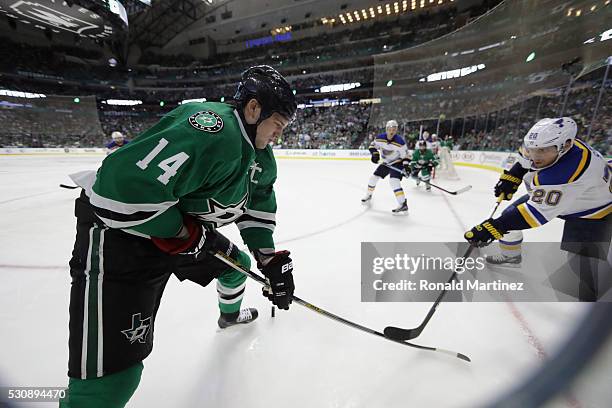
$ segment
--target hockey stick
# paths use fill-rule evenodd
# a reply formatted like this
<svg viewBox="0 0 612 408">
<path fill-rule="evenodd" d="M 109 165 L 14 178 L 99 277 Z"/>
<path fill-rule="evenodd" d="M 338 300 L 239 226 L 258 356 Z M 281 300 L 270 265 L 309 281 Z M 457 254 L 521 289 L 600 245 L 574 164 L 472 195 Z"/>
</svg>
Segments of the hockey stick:
<svg viewBox="0 0 612 408">
<path fill-rule="evenodd" d="M 380 332 L 350 321 L 320 308 L 294 295 L 291 299 L 298 304 L 321 315 L 348 326 L 374 335 L 379 337 L 399 344 L 427 351 L 431 351 L 445 354 L 453 356 L 470 363 L 471 359 L 469 357 L 461 353 L 439 348 L 419 345 L 391 338 Z M 257 274 L 236 264 L 234 260 L 228 257 L 225 253 L 218 251 L 213 256 L 237 271 L 253 279 L 264 286 L 268 284 L 264 278 Z"/>
<path fill-rule="evenodd" d="M 419 336 L 426 326 L 434 314 L 441 301 L 448 291 L 444 288 L 438 296 L 425 318 L 420 325 L 415 328 L 407 329 L 391 326 L 386 327 L 384 330 L 384 335 L 390 339 L 404 341 L 413 339 Z M 492 218 L 504 197 L 502 193 L 498 199 L 496 205 L 488 218 Z M 463 259 L 469 257 L 475 247 L 471 243 L 463 256 Z M 446 286 L 452 282 L 457 275 L 457 271 L 454 270 L 448 281 Z"/>
<path fill-rule="evenodd" d="M 63 184 L 59 184 L 59 187 L 69 189 L 76 189 L 81 187 L 79 186 L 74 186 Z"/>
<path fill-rule="evenodd" d="M 431 183 L 428 181 L 424 180 L 419 177 L 417 177 L 419 181 L 426 183 L 435 188 L 452 195 L 456 195 L 461 194 L 472 189 L 472 185 L 468 185 L 460 189 L 455 191 L 451 191 Z M 409 175 L 402 169 L 389 165 L 385 163 L 382 163 L 384 166 L 399 172 L 408 179 L 413 178 Z"/>
</svg>

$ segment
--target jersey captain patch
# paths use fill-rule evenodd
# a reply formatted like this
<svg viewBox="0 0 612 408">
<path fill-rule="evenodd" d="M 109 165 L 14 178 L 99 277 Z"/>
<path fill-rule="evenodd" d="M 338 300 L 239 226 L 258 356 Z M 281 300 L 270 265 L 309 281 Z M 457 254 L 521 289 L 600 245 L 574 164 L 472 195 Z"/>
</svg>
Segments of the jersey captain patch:
<svg viewBox="0 0 612 408">
<path fill-rule="evenodd" d="M 189 117 L 188 120 L 191 126 L 199 130 L 209 132 L 215 133 L 220 131 L 223 127 L 223 120 L 218 114 L 210 110 L 205 111 L 201 111 L 194 114 Z"/>
</svg>

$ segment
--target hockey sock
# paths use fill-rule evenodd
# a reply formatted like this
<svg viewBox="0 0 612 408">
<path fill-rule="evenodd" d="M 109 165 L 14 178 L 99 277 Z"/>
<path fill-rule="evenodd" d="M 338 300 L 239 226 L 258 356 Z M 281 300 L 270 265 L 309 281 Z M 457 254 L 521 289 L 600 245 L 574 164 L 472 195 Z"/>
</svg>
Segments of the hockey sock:
<svg viewBox="0 0 612 408">
<path fill-rule="evenodd" d="M 144 363 L 140 362 L 119 372 L 92 379 L 84 379 L 70 378 L 66 398 L 60 401 L 60 408 L 78 408 L 82 407 L 93 408 L 123 408 L 127 403 L 137 388 L 140 381 Z"/>
<path fill-rule="evenodd" d="M 368 194 L 371 195 L 372 195 L 377 183 L 381 178 L 379 176 L 373 175 L 372 175 L 368 183 Z"/>
<path fill-rule="evenodd" d="M 523 235 L 522 231 L 519 230 L 515 231 L 510 231 L 504 235 L 502 239 L 499 240 L 499 245 L 501 254 L 507 257 L 515 257 L 521 255 L 521 248 L 523 239 Z"/>
<path fill-rule="evenodd" d="M 247 276 L 233 269 L 228 269 L 221 274 L 217 280 L 217 287 L 219 307 L 221 313 L 237 313 L 239 312 L 246 284 Z M 249 269 L 251 265 L 250 257 L 245 252 L 241 251 L 238 258 L 238 263 Z"/>
<path fill-rule="evenodd" d="M 404 192 L 401 186 L 400 179 L 394 178 L 390 178 L 389 181 L 397 201 L 399 205 L 403 204 L 406 200 Z"/>
</svg>

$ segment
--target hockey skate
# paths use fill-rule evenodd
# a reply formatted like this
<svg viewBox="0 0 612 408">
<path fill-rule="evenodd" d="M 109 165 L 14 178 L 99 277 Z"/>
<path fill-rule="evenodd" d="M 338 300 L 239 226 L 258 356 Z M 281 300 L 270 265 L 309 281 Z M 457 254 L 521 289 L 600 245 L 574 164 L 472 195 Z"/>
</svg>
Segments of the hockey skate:
<svg viewBox="0 0 612 408">
<path fill-rule="evenodd" d="M 366 196 L 365 196 L 361 199 L 361 203 L 363 204 L 367 204 L 371 201 L 372 197 L 372 195 L 370 194 L 366 194 Z"/>
<path fill-rule="evenodd" d="M 392 210 L 392 213 L 395 214 L 407 214 L 408 210 L 407 201 L 404 201 L 402 204 L 395 209 Z"/>
<path fill-rule="evenodd" d="M 241 312 L 231 313 L 222 313 L 218 320 L 218 324 L 221 329 L 240 324 L 247 324 L 252 322 L 258 317 L 258 313 L 257 309 L 253 308 L 244 308 L 239 311 Z"/>
<path fill-rule="evenodd" d="M 523 256 L 519 255 L 512 257 L 507 256 L 500 254 L 496 255 L 487 255 L 485 258 L 486 262 L 491 265 L 517 268 L 521 266 L 522 258 Z"/>
</svg>

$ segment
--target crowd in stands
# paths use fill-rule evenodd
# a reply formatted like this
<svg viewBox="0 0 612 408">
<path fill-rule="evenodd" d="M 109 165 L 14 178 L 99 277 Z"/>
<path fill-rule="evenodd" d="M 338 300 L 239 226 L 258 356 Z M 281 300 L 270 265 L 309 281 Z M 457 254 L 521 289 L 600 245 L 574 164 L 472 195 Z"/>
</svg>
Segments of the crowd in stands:
<svg viewBox="0 0 612 408">
<path fill-rule="evenodd" d="M 418 86 L 414 79 L 440 68 L 438 60 L 408 60 L 403 63 L 374 66 L 371 60 L 356 58 L 420 44 L 454 30 L 497 4 L 499 0 L 489 0 L 460 14 L 453 8 L 390 20 L 377 21 L 371 24 L 343 30 L 334 30 L 308 39 L 274 43 L 201 61 L 189 56 L 165 57 L 145 53 L 136 66 L 109 68 L 104 52 L 89 48 L 53 46 L 53 48 L 20 44 L 9 38 L 0 37 L 0 71 L 4 88 L 55 95 L 94 95 L 98 105 L 86 109 L 71 102 L 72 98 L 49 98 L 45 100 L 27 100 L 30 108 L 11 106 L 12 101 L 0 105 L 0 121 L 4 124 L 0 132 L 0 146 L 90 147 L 103 145 L 112 131 L 120 131 L 130 138 L 134 138 L 158 121 L 161 116 L 185 99 L 205 98 L 212 101 L 229 100 L 235 91 L 237 76 L 245 68 L 256 63 L 269 63 L 285 73 L 300 102 L 308 104 L 320 86 L 359 82 L 361 86 L 341 97 L 355 100 L 372 96 L 372 84 L 392 78 L 396 81 L 408 80 Z M 499 102 L 503 95 L 486 94 L 482 100 L 453 99 L 442 89 L 417 101 L 413 95 L 404 102 L 395 102 L 387 106 L 352 103 L 327 107 L 310 107 L 298 110 L 298 116 L 275 147 L 286 148 L 367 148 L 372 138 L 383 131 L 384 122 L 389 119 L 397 119 L 410 146 L 414 145 L 421 131 L 453 136 L 457 147 L 467 149 L 515 151 L 528 128 L 539 118 L 558 116 L 565 105 L 565 116 L 572 116 L 578 123 L 582 138 L 604 153 L 611 154 L 612 122 L 610 82 L 599 105 L 596 121 L 592 119 L 601 81 L 600 75 L 599 79 L 575 84 L 565 103 L 563 91 L 544 94 L 524 100 L 504 100 L 505 108 L 487 106 L 487 101 Z M 141 107 L 119 108 L 103 104 L 105 99 L 137 99 L 145 102 Z M 408 117 L 432 117 L 421 112 L 447 111 L 449 118 L 407 123 Z M 472 116 L 450 111 L 468 102 L 478 111 L 490 113 Z M 334 99 L 335 94 L 319 94 Z"/>
<path fill-rule="evenodd" d="M 298 109 L 297 118 L 285 131 L 282 139 L 275 143 L 275 148 L 328 149 L 366 149 L 373 138 L 384 131 L 384 121 L 395 118 L 400 124 L 400 134 L 404 135 L 410 148 L 414 147 L 421 131 L 439 134 L 441 139 L 448 135 L 453 136 L 456 148 L 466 150 L 516 151 L 528 129 L 540 118 L 560 116 L 566 98 L 564 116 L 571 116 L 579 125 L 579 137 L 604 154 L 612 155 L 612 112 L 610 107 L 612 100 L 612 79 L 607 83 L 598 107 L 596 118 L 592 121 L 594 110 L 600 91 L 601 82 L 595 81 L 576 84 L 567 99 L 562 91 L 555 91 L 526 99 L 507 108 L 481 115 L 463 118 L 407 122 L 400 117 L 377 119 L 375 124 L 370 119 L 374 105 L 356 103 L 326 107 L 309 107 Z M 78 111 L 63 98 L 62 104 L 47 112 L 40 107 L 25 114 L 5 106 L 0 106 L 0 122 L 4 123 L 0 136 L 0 146 L 47 147 L 101 147 L 108 140 L 111 132 L 120 131 L 132 139 L 156 123 L 171 107 L 153 112 L 147 109 L 106 107 L 97 111 L 96 117 L 91 116 L 92 109 Z M 58 121 L 58 110 L 64 112 Z"/>
</svg>

